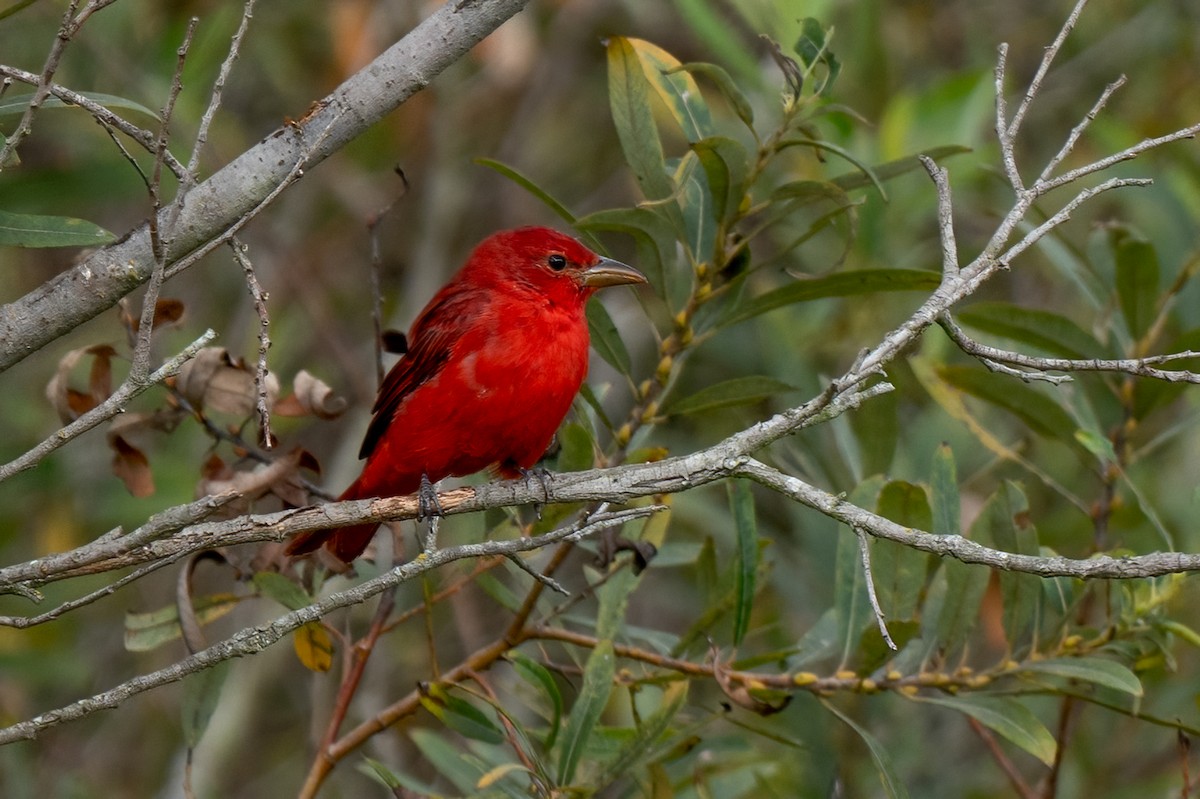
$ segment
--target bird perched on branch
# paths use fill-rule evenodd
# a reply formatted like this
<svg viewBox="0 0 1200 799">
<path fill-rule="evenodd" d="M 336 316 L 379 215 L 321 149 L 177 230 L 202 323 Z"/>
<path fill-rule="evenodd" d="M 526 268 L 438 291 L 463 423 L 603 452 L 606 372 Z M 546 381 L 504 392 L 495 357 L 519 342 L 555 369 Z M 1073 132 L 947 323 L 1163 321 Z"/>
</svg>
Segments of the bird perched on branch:
<svg viewBox="0 0 1200 799">
<path fill-rule="evenodd" d="M 415 321 L 407 337 L 408 350 L 384 378 L 359 455 L 367 460 L 360 475 L 339 498 L 345 500 L 404 495 L 449 476 L 465 476 L 492 466 L 506 478 L 528 473 L 546 451 L 587 374 L 589 338 L 584 306 L 596 290 L 604 287 L 647 282 L 640 272 L 622 263 L 599 256 L 573 238 L 544 227 L 528 227 L 494 234 L 478 245 L 459 272 L 432 299 Z M 286 552 L 296 557 L 324 546 L 343 562 L 351 562 L 366 549 L 378 525 L 367 524 L 303 533 L 291 540 Z"/>
</svg>

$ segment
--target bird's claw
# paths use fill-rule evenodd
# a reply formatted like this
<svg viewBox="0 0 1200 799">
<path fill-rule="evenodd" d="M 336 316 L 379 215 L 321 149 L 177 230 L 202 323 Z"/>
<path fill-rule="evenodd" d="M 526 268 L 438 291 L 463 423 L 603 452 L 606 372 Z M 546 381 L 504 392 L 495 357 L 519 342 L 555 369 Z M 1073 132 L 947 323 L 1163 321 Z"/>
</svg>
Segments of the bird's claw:
<svg viewBox="0 0 1200 799">
<path fill-rule="evenodd" d="M 531 480 L 536 479 L 541 487 L 543 495 L 543 502 L 534 502 L 534 507 L 537 518 L 541 521 L 541 511 L 542 505 L 548 503 L 550 499 L 550 486 L 552 479 L 552 473 L 542 465 L 539 464 L 530 469 L 521 468 L 518 470 L 524 479 L 527 488 L 529 487 Z"/>
<path fill-rule="evenodd" d="M 419 488 L 417 494 L 418 507 L 417 520 L 422 521 L 435 517 L 443 517 L 445 513 L 439 501 L 436 487 L 429 479 L 427 475 L 422 474 Z"/>
</svg>

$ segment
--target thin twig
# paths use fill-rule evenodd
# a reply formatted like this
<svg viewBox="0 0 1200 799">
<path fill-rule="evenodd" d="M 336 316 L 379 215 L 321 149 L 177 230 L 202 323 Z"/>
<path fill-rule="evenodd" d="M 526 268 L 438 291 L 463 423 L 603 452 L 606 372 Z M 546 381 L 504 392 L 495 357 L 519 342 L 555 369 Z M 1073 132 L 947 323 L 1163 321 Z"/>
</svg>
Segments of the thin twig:
<svg viewBox="0 0 1200 799">
<path fill-rule="evenodd" d="M 256 398 L 255 407 L 259 425 L 259 444 L 268 451 L 276 446 L 277 441 L 272 431 L 269 401 L 269 375 L 267 361 L 267 353 L 272 344 L 269 334 L 270 321 L 266 304 L 268 296 L 259 283 L 252 263 L 246 254 L 247 248 L 238 238 L 232 237 L 229 242 L 234 259 L 241 267 L 244 274 L 246 285 L 251 295 L 259 322 L 258 337 L 258 349 L 255 373 Z"/>
<path fill-rule="evenodd" d="M 867 535 L 861 528 L 855 527 L 853 530 L 859 542 L 860 555 L 869 602 L 873 611 L 883 640 L 892 651 L 898 651 L 898 647 L 892 639 L 886 626 L 885 615 L 878 601 L 871 568 L 869 540 Z"/>
<path fill-rule="evenodd" d="M 959 271 L 956 238 L 954 229 L 952 196 L 947 171 L 926 155 L 919 155 L 920 161 L 935 184 L 938 202 L 939 234 L 943 256 L 943 275 L 950 278 Z"/>
<path fill-rule="evenodd" d="M 1054 170 L 1072 151 L 1078 140 L 1107 104 L 1112 95 L 1127 81 L 1125 75 L 1121 75 L 1108 85 L 1093 106 L 1081 121 L 1072 129 L 1063 145 L 1053 158 L 1049 161 L 1038 179 L 1038 183 L 1045 183 L 1050 177 Z"/>
<path fill-rule="evenodd" d="M 1051 65 L 1071 32 L 1074 28 L 1088 0 L 1078 0 L 1053 42 L 1045 50 L 1041 62 L 1007 128 L 1007 135 L 1010 140 L 1015 140 L 1019 133 L 1021 125 L 1028 110 L 1041 87 Z"/>
</svg>

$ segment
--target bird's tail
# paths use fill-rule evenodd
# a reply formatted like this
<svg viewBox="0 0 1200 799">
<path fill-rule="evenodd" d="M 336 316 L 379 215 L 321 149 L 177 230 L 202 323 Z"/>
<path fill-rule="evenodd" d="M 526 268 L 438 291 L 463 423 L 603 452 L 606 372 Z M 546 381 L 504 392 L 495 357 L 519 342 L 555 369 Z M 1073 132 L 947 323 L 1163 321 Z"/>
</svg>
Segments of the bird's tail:
<svg viewBox="0 0 1200 799">
<path fill-rule="evenodd" d="M 379 525 L 376 521 L 363 524 L 325 530 L 310 531 L 299 534 L 290 541 L 285 551 L 288 556 L 297 557 L 310 553 L 323 546 L 339 559 L 346 563 L 352 562 L 366 549 Z M 365 498 L 374 494 L 363 494 L 360 478 L 347 488 L 339 498 L 339 501 Z"/>
</svg>

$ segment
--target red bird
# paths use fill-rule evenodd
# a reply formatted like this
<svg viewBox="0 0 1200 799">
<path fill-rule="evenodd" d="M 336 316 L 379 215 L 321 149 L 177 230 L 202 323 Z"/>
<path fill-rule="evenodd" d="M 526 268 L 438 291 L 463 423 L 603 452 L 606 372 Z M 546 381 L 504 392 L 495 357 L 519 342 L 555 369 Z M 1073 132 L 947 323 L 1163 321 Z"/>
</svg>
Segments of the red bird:
<svg viewBox="0 0 1200 799">
<path fill-rule="evenodd" d="M 572 238 L 548 228 L 530 227 L 493 234 L 478 246 L 461 269 L 421 312 L 408 334 L 408 351 L 391 369 L 381 386 L 359 456 L 367 460 L 361 474 L 339 498 L 345 500 L 412 494 L 420 488 L 423 476 L 433 483 L 449 476 L 465 476 L 494 465 L 502 476 L 515 477 L 534 466 L 544 454 L 585 378 L 588 364 L 589 335 L 584 306 L 593 293 L 601 287 L 647 282 L 640 271 L 596 254 Z M 344 562 L 351 562 L 365 550 L 378 525 L 370 523 L 297 535 L 286 548 L 289 555 L 302 555 L 324 546 Z"/>
</svg>

